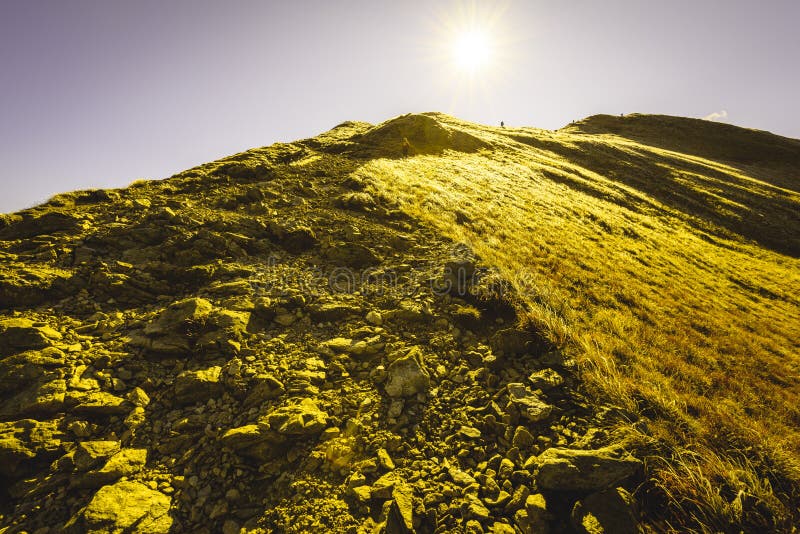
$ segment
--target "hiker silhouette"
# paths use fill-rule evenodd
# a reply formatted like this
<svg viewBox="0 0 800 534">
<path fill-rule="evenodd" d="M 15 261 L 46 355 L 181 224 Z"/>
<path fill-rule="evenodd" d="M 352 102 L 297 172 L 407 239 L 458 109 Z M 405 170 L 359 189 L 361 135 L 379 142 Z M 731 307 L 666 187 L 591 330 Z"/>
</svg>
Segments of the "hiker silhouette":
<svg viewBox="0 0 800 534">
<path fill-rule="evenodd" d="M 501 121 L 500 125 L 504 128 L 504 121 Z"/>
</svg>

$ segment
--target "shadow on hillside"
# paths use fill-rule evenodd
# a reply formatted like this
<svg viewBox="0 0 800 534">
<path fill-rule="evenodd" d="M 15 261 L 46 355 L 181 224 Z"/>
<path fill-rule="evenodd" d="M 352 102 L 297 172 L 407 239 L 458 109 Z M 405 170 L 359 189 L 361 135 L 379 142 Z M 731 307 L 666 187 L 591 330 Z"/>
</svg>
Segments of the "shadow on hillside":
<svg viewBox="0 0 800 534">
<path fill-rule="evenodd" d="M 631 114 L 621 117 L 606 115 L 592 116 L 565 129 L 574 133 L 613 134 L 647 145 L 724 163 L 776 186 L 800 193 L 800 140 L 783 137 L 764 131 L 748 129 L 728 124 L 696 119 L 658 115 Z"/>
<path fill-rule="evenodd" d="M 557 154 L 572 163 L 579 165 L 612 181 L 622 183 L 644 193 L 660 203 L 688 215 L 688 222 L 705 231 L 723 230 L 754 241 L 771 250 L 794 257 L 800 257 L 800 211 L 798 207 L 798 196 L 768 183 L 740 178 L 699 162 L 648 151 L 646 147 L 622 147 L 593 140 L 573 139 L 570 144 L 517 135 L 514 140 Z M 549 177 L 592 196 L 608 200 L 608 193 L 601 187 L 592 187 L 588 180 L 571 180 L 565 175 L 555 177 L 548 173 Z"/>
</svg>

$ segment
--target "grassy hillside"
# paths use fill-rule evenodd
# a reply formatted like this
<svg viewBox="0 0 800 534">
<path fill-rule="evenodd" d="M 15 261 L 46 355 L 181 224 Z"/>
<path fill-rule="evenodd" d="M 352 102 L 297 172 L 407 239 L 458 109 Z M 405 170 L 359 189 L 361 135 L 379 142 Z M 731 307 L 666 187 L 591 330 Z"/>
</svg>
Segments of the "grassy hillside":
<svg viewBox="0 0 800 534">
<path fill-rule="evenodd" d="M 646 418 L 658 459 L 652 458 L 652 492 L 666 495 L 677 528 L 700 524 L 711 530 L 728 529 L 740 522 L 787 523 L 797 502 L 800 477 L 800 357 L 800 142 L 735 127 L 687 119 L 635 116 L 626 118 L 594 117 L 555 132 L 527 128 L 505 129 L 477 126 L 439 115 L 430 115 L 442 124 L 484 142 L 486 149 L 425 154 L 425 138 L 416 138 L 421 154 L 408 160 L 372 159 L 356 172 L 389 198 L 396 198 L 403 209 L 457 239 L 465 241 L 521 288 L 532 324 L 549 332 L 553 340 L 580 358 L 589 388 Z"/>
<path fill-rule="evenodd" d="M 481 126 L 436 113 L 400 116 L 378 125 L 348 122 L 314 138 L 251 150 L 154 182 L 138 182 L 122 190 L 74 192 L 0 220 L 0 525 L 12 532 L 55 524 L 76 531 L 146 524 L 154 531 L 274 531 L 501 532 L 582 531 L 596 519 L 615 532 L 636 524 L 649 531 L 787 531 L 800 519 L 800 141 L 716 123 L 663 116 L 591 117 L 558 131 Z M 112 514 L 110 503 L 128 499 L 153 505 Z"/>
</svg>

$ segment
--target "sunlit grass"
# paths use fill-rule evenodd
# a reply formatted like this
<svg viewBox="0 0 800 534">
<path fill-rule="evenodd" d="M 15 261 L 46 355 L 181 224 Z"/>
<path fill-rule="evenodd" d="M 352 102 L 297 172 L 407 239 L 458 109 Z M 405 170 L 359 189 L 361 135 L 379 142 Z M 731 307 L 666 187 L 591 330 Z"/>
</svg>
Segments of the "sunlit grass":
<svg viewBox="0 0 800 534">
<path fill-rule="evenodd" d="M 800 489 L 800 261 L 751 240 L 772 244 L 773 235 L 761 235 L 752 211 L 787 209 L 786 234 L 797 236 L 790 210 L 800 207 L 800 194 L 763 180 L 770 172 L 755 166 L 751 176 L 745 168 L 630 141 L 616 136 L 586 136 L 573 131 L 551 132 L 529 129 L 500 131 L 442 118 L 492 146 L 475 152 L 447 152 L 404 159 L 374 159 L 356 172 L 408 212 L 455 239 L 467 242 L 485 261 L 496 266 L 524 295 L 532 324 L 579 359 L 588 391 L 645 416 L 660 447 L 650 473 L 655 490 L 666 502 L 673 528 L 729 529 L 737 525 L 784 529 L 792 520 Z M 686 199 L 668 197 L 685 191 Z"/>
</svg>

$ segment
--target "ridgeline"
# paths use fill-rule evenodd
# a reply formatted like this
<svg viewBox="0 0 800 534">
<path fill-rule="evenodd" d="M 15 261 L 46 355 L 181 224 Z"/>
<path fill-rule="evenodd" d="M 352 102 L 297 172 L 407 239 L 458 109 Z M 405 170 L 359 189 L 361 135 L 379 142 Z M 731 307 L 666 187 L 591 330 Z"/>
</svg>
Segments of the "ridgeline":
<svg viewBox="0 0 800 534">
<path fill-rule="evenodd" d="M 800 515 L 800 141 L 723 124 L 665 116 L 593 116 L 557 131 L 476 125 L 437 112 L 399 116 L 379 125 L 349 122 L 311 139 L 250 150 L 158 181 L 138 181 L 123 189 L 80 191 L 58 195 L 40 206 L 0 217 L 0 532 L 264 532 L 481 532 L 792 531 Z"/>
</svg>

